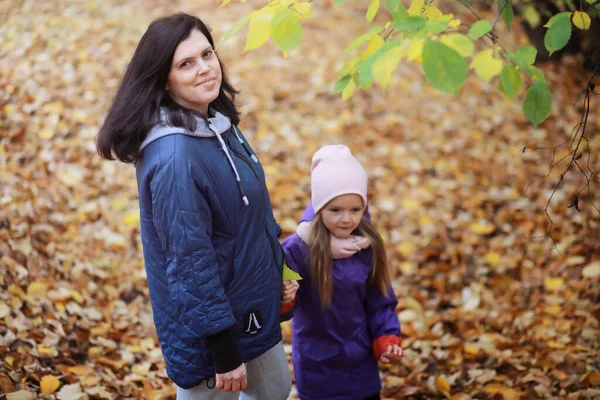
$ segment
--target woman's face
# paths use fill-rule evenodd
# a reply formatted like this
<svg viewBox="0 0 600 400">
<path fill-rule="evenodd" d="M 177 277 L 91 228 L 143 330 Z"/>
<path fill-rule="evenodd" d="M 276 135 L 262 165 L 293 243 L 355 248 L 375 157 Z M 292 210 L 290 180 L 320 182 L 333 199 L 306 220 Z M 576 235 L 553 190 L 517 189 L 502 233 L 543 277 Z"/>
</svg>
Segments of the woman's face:
<svg viewBox="0 0 600 400">
<path fill-rule="evenodd" d="M 173 100 L 184 107 L 195 110 L 206 115 L 208 111 L 208 105 L 218 97 L 222 79 L 221 68 L 216 54 L 205 35 L 201 31 L 193 29 L 188 38 L 179 43 L 175 51 L 167 81 L 166 89 Z"/>
<path fill-rule="evenodd" d="M 342 239 L 349 237 L 361 222 L 364 212 L 364 207 L 362 199 L 359 195 L 353 194 L 347 194 L 336 197 L 332 200 L 320 211 L 323 222 L 327 229 L 335 236 Z"/>
</svg>

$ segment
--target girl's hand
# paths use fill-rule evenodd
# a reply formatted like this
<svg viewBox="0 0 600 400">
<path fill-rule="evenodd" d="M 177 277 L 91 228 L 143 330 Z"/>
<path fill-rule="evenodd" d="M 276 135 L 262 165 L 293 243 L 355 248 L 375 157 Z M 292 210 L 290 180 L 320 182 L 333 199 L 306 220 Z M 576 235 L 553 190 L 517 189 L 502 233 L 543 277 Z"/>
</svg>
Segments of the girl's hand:
<svg viewBox="0 0 600 400">
<path fill-rule="evenodd" d="M 398 361 L 404 356 L 404 352 L 402 348 L 400 346 L 396 345 L 389 345 L 384 353 L 380 356 L 380 361 L 384 363 L 388 363 L 392 361 Z"/>
<path fill-rule="evenodd" d="M 299 283 L 297 281 L 289 280 L 284 280 L 282 286 L 282 301 L 281 299 L 282 304 L 287 304 L 291 302 L 295 299 L 296 293 L 299 287 Z"/>
</svg>

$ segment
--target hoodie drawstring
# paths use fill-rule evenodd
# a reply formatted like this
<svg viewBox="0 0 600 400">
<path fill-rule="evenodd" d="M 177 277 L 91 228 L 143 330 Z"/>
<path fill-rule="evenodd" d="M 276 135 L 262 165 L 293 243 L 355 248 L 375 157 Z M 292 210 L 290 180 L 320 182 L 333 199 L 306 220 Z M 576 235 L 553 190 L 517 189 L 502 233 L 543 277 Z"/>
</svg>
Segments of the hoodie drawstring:
<svg viewBox="0 0 600 400">
<path fill-rule="evenodd" d="M 230 154 L 227 146 L 221 135 L 218 130 L 213 129 L 212 125 L 209 125 L 209 128 L 215 133 L 228 160 L 233 170 L 236 177 L 236 181 L 239 189 L 241 193 L 243 202 L 247 207 L 249 204 L 249 200 L 245 194 L 242 186 L 240 177 L 234 162 Z"/>
<path fill-rule="evenodd" d="M 252 152 L 249 147 L 242 139 L 239 134 L 239 132 L 237 126 L 233 126 L 235 135 L 246 152 L 251 158 L 255 163 L 258 163 L 258 158 Z"/>
</svg>

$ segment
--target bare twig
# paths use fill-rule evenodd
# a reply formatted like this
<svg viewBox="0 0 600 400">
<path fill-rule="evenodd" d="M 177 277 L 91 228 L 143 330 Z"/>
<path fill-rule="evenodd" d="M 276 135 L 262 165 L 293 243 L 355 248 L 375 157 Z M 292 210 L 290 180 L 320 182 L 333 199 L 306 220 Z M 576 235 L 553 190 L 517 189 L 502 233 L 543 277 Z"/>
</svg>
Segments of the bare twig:
<svg viewBox="0 0 600 400">
<path fill-rule="evenodd" d="M 545 179 L 549 177 L 555 166 L 565 160 L 569 161 L 566 167 L 561 174 L 558 182 L 554 188 L 549 198 L 544 210 L 549 222 L 549 226 L 544 236 L 530 238 L 543 238 L 550 237 L 556 250 L 560 253 L 555 240 L 552 234 L 554 223 L 550 215 L 549 210 L 552 199 L 574 164 L 578 168 L 580 173 L 584 176 L 586 183 L 577 193 L 572 199 L 567 208 L 574 208 L 580 213 L 579 203 L 580 197 L 583 192 L 587 191 L 587 199 L 597 212 L 600 214 L 600 210 L 596 205 L 592 196 L 592 192 L 591 188 L 594 178 L 600 180 L 600 176 L 592 170 L 591 161 L 592 155 L 589 138 L 585 134 L 590 110 L 591 100 L 591 95 L 594 94 L 595 85 L 592 81 L 600 69 L 600 61 L 596 66 L 583 92 L 578 98 L 578 101 L 584 95 L 583 105 L 583 109 L 580 121 L 572 130 L 568 139 L 562 143 L 554 147 L 550 148 L 540 147 L 531 149 L 538 150 L 552 150 L 553 154 L 548 173 L 544 176 L 537 178 L 529 184 L 525 191 L 525 194 L 532 184 L 540 179 Z M 555 163 L 556 152 L 568 144 L 570 151 Z M 584 170 L 579 161 L 587 151 L 587 158 L 586 167 L 589 173 Z M 581 152 L 580 148 L 583 141 L 586 141 L 586 149 Z M 523 147 L 524 153 L 528 147 Z"/>
</svg>

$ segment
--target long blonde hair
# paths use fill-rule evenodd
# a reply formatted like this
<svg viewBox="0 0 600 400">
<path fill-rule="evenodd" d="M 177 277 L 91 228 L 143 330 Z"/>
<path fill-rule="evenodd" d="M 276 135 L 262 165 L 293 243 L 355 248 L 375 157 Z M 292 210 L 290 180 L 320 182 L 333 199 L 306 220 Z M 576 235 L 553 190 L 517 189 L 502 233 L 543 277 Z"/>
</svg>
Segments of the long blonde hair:
<svg viewBox="0 0 600 400">
<path fill-rule="evenodd" d="M 311 238 L 309 248 L 311 274 L 313 282 L 313 288 L 317 290 L 321 304 L 324 309 L 330 305 L 333 293 L 332 260 L 330 240 L 330 232 L 325 225 L 320 212 L 316 216 L 312 225 Z M 369 284 L 374 284 L 387 298 L 388 294 L 388 288 L 391 283 L 390 274 L 387 265 L 387 255 L 383 240 L 371 222 L 363 217 L 354 233 L 367 238 L 370 240 L 373 253 L 372 263 L 372 267 L 369 279 Z"/>
</svg>

